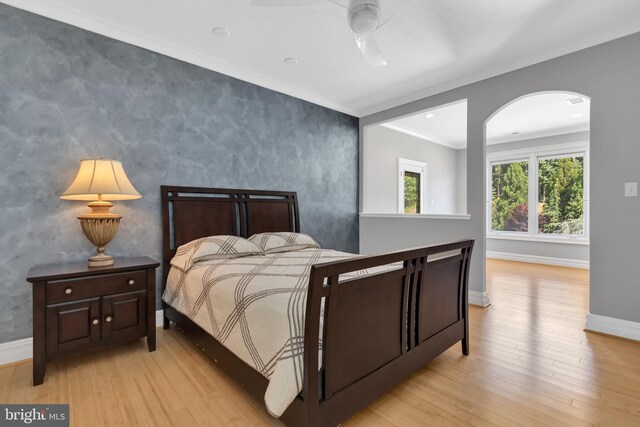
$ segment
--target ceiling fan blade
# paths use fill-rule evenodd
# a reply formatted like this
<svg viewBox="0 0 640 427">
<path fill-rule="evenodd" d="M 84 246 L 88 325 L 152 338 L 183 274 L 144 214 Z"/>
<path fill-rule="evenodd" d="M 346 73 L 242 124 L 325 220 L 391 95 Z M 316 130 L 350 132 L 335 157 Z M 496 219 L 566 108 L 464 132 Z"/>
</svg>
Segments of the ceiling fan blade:
<svg viewBox="0 0 640 427">
<path fill-rule="evenodd" d="M 325 0 L 325 1 L 333 4 L 347 10 L 349 9 L 348 4 L 348 2 L 344 0 Z"/>
<path fill-rule="evenodd" d="M 274 7 L 288 7 L 303 6 L 322 2 L 323 0 L 251 0 L 251 6 Z"/>
<path fill-rule="evenodd" d="M 383 27 L 397 16 L 405 12 L 405 10 L 417 3 L 417 0 L 407 0 L 402 2 L 394 1 L 395 2 L 387 1 L 382 3 L 380 21 L 376 31 Z"/>
<path fill-rule="evenodd" d="M 385 59 L 379 46 L 371 36 L 364 38 L 360 38 L 356 37 L 356 42 L 364 56 L 373 68 L 376 68 L 384 66 L 388 64 L 386 59 Z"/>
</svg>

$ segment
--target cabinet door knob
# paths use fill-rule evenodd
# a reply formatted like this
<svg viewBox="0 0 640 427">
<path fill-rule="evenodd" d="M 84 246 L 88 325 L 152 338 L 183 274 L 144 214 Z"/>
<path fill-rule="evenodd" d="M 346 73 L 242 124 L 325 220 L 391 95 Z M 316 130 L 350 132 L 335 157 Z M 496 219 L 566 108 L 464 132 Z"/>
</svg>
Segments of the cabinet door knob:
<svg viewBox="0 0 640 427">
<path fill-rule="evenodd" d="M 135 284 L 135 280 L 133 279 L 129 279 L 128 282 L 129 285 L 133 285 Z"/>
<path fill-rule="evenodd" d="M 107 315 L 105 318 L 106 323 L 107 322 L 111 322 L 112 321 L 112 317 L 111 315 Z"/>
<path fill-rule="evenodd" d="M 70 287 L 66 287 L 64 291 L 66 295 L 68 295 L 72 294 L 72 288 Z"/>
<path fill-rule="evenodd" d="M 93 325 L 97 325 L 99 324 L 99 320 L 98 318 L 94 318 L 92 321 Z"/>
</svg>

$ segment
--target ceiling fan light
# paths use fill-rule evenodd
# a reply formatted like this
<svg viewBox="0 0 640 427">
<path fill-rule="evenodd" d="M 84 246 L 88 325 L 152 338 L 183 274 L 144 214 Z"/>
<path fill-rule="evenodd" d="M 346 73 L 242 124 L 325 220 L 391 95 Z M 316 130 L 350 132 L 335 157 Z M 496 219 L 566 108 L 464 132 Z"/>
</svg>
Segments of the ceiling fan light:
<svg viewBox="0 0 640 427">
<path fill-rule="evenodd" d="M 379 7 L 376 2 L 369 2 L 357 5 L 349 10 L 349 21 L 350 27 L 353 33 L 359 36 L 365 36 L 371 33 L 377 29 L 379 25 Z"/>
</svg>

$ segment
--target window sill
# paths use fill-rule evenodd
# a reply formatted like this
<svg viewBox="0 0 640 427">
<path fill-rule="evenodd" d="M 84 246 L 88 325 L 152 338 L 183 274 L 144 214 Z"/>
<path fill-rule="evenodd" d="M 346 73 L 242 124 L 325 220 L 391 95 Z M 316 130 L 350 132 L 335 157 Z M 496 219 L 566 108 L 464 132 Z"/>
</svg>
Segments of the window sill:
<svg viewBox="0 0 640 427">
<path fill-rule="evenodd" d="M 359 213 L 360 217 L 369 218 L 394 218 L 417 219 L 433 219 L 456 220 L 470 220 L 472 215 L 466 214 L 411 214 L 389 213 Z"/>
<path fill-rule="evenodd" d="M 547 243 L 568 244 L 589 246 L 589 240 L 584 238 L 558 237 L 543 237 L 523 236 L 504 234 L 506 235 L 499 234 L 495 234 L 487 233 L 487 239 L 506 240 L 530 241 L 532 242 Z"/>
</svg>

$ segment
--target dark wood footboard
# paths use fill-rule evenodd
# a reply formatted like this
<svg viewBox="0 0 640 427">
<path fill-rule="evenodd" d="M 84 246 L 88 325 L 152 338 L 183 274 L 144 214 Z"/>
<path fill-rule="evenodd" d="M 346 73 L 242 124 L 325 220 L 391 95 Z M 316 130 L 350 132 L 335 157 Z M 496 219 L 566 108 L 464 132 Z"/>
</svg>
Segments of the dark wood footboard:
<svg viewBox="0 0 640 427">
<path fill-rule="evenodd" d="M 468 272 L 474 240 L 463 241 L 316 265 L 311 269 L 305 326 L 304 388 L 302 395 L 307 416 L 298 424 L 309 426 L 333 426 L 346 419 L 422 367 L 429 361 L 461 340 L 463 353 L 468 355 Z M 401 262 L 403 267 L 391 271 L 339 281 L 340 274 Z M 318 377 L 318 344 L 321 337 L 323 345 L 322 375 Z M 323 331 L 320 327 L 321 299 L 325 297 Z"/>
</svg>

